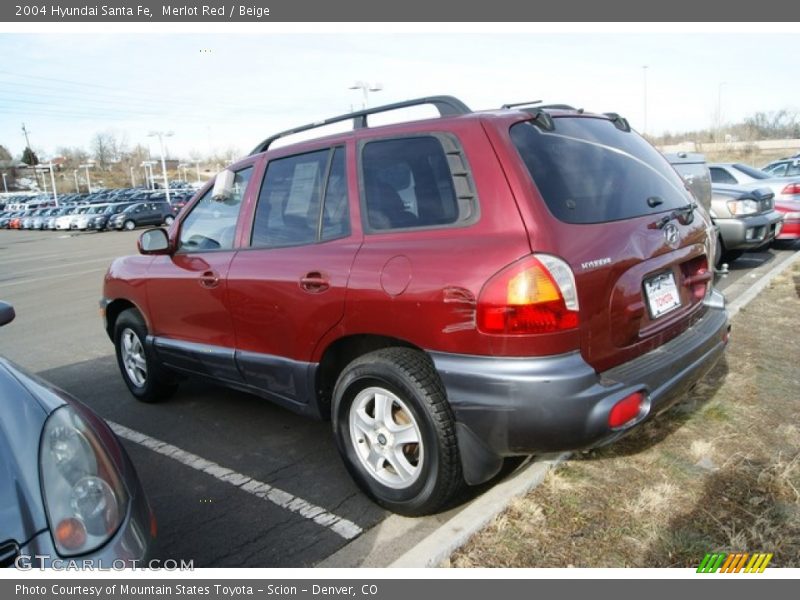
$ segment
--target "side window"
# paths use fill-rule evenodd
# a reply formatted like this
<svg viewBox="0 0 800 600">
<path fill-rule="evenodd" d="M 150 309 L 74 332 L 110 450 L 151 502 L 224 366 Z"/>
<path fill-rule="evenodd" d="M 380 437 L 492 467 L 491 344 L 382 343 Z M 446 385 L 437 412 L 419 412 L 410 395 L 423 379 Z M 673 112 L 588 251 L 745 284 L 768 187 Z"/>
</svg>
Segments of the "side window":
<svg viewBox="0 0 800 600">
<path fill-rule="evenodd" d="M 714 183 L 733 184 L 737 183 L 736 179 L 725 170 L 721 168 L 717 167 L 711 167 L 710 169 L 712 182 Z"/>
<path fill-rule="evenodd" d="M 781 177 L 786 176 L 786 174 L 788 163 L 780 163 L 771 167 L 768 172 L 774 177 Z"/>
<path fill-rule="evenodd" d="M 347 187 L 345 149 L 341 147 L 336 147 L 331 162 L 330 170 L 327 180 L 323 205 L 322 220 L 321 241 L 326 241 L 346 236 L 350 234 L 349 217 L 349 200 Z"/>
<path fill-rule="evenodd" d="M 313 243 L 317 240 L 323 184 L 331 150 L 326 149 L 305 154 L 272 160 L 269 162 L 260 192 L 255 214 L 251 244 L 258 247 L 284 247 Z"/>
<path fill-rule="evenodd" d="M 800 175 L 800 162 L 794 161 L 796 162 L 790 163 L 787 166 L 786 176 L 795 176 Z"/>
<path fill-rule="evenodd" d="M 191 211 L 182 222 L 179 241 L 179 250 L 188 252 L 227 249 L 233 248 L 237 220 L 244 194 L 252 172 L 252 167 L 247 167 L 236 172 L 233 184 L 233 193 L 230 199 L 223 202 L 212 200 L 213 187 L 209 189 L 193 207 Z"/>
<path fill-rule="evenodd" d="M 452 148 L 446 153 L 439 138 L 432 136 L 422 136 L 369 142 L 364 145 L 361 158 L 363 193 L 368 227 L 372 230 L 388 230 L 418 227 L 442 226 L 468 220 L 475 214 L 474 196 L 463 157 L 458 149 Z"/>
</svg>

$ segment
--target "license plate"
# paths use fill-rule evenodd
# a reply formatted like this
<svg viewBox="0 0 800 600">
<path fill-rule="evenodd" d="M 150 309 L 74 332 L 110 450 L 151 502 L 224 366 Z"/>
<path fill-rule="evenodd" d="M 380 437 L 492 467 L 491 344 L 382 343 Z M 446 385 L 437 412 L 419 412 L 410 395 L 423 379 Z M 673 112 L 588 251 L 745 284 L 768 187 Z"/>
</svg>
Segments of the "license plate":
<svg viewBox="0 0 800 600">
<path fill-rule="evenodd" d="M 681 303 L 673 273 L 669 272 L 657 276 L 645 281 L 645 293 L 652 318 L 657 318 L 679 307 Z"/>
</svg>

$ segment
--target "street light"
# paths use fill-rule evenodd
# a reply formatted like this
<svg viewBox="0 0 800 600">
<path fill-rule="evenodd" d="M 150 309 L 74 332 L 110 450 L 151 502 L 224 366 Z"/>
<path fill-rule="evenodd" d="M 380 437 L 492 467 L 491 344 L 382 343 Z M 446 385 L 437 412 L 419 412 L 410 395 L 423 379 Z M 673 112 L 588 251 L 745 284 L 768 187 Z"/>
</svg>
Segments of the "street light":
<svg viewBox="0 0 800 600">
<path fill-rule="evenodd" d="M 51 182 L 53 190 L 54 202 L 56 207 L 59 207 L 58 199 L 55 181 L 54 172 L 54 168 L 51 160 L 46 167 L 37 167 L 37 171 L 38 170 L 42 171 L 43 181 L 45 181 L 44 172 L 49 169 L 50 173 Z"/>
<path fill-rule="evenodd" d="M 718 83 L 717 122 L 717 143 L 719 143 L 721 134 L 722 124 L 721 97 L 722 91 L 723 86 L 729 82 L 723 81 Z"/>
<path fill-rule="evenodd" d="M 369 92 L 375 92 L 382 91 L 383 87 L 381 83 L 370 84 L 366 82 L 362 81 L 357 81 L 351 86 L 347 89 L 354 90 L 361 90 L 363 95 L 362 100 L 362 109 L 366 109 L 368 106 L 368 96 Z"/>
<path fill-rule="evenodd" d="M 4 190 L 5 193 L 8 194 L 7 181 L 7 175 L 8 174 L 4 173 L 2 175 Z"/>
<path fill-rule="evenodd" d="M 140 166 L 144 168 L 145 172 L 145 177 L 147 184 L 147 189 L 154 189 L 154 178 L 152 169 L 153 165 L 158 163 L 155 161 L 143 161 Z"/>
<path fill-rule="evenodd" d="M 74 169 L 73 171 L 74 179 L 76 187 L 76 193 L 80 193 L 78 179 L 77 177 L 78 169 Z"/>
<path fill-rule="evenodd" d="M 158 137 L 159 141 L 160 149 L 162 170 L 167 203 L 171 205 L 168 179 L 167 174 L 164 149 L 163 138 L 172 136 L 175 133 L 171 131 L 166 132 L 158 131 L 151 131 L 148 135 L 148 137 Z"/>
<path fill-rule="evenodd" d="M 197 182 L 199 185 L 200 181 L 200 171 L 199 167 L 200 161 L 198 160 L 194 160 L 196 161 L 193 161 L 196 167 L 196 174 Z"/>
<path fill-rule="evenodd" d="M 94 168 L 95 164 L 91 162 L 89 163 L 82 164 L 78 167 L 85 169 L 86 174 L 87 186 L 87 191 L 90 195 L 92 193 L 90 177 L 89 170 L 90 168 Z"/>
<path fill-rule="evenodd" d="M 133 166 L 130 166 L 131 184 L 132 184 L 131 187 L 134 188 L 136 187 L 135 181 L 134 168 Z"/>
<path fill-rule="evenodd" d="M 187 171 L 185 170 L 191 165 L 189 165 L 185 163 L 180 163 L 177 167 L 183 171 L 183 181 L 188 183 Z"/>
</svg>

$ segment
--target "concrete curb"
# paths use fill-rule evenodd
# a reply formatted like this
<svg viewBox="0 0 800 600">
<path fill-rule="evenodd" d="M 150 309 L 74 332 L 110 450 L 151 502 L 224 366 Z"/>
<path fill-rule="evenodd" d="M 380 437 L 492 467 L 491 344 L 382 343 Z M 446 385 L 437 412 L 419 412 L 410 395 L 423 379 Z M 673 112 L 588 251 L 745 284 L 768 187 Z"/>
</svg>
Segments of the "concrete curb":
<svg viewBox="0 0 800 600">
<path fill-rule="evenodd" d="M 478 531 L 486 525 L 507 507 L 514 498 L 523 496 L 542 482 L 547 472 L 569 457 L 570 453 L 564 453 L 552 460 L 537 460 L 520 468 L 517 472 L 498 484 L 476 499 L 464 509 L 431 534 L 392 563 L 388 567 L 416 568 L 421 567 L 436 567 L 456 550 L 462 546 Z"/>
<path fill-rule="evenodd" d="M 748 304 L 779 275 L 789 268 L 800 259 L 800 251 L 796 251 L 775 265 L 768 271 L 741 295 L 727 306 L 729 315 L 729 319 L 733 319 L 736 314 Z"/>
<path fill-rule="evenodd" d="M 511 504 L 512 499 L 523 496 L 542 482 L 548 471 L 567 459 L 571 454 L 566 453 L 551 461 L 535 461 L 522 468 L 515 474 L 492 488 L 388 566 L 402 568 L 437 567 Z M 737 299 L 727 306 L 730 320 L 770 284 L 772 280 L 800 260 L 800 251 L 796 251 L 771 268 Z"/>
</svg>

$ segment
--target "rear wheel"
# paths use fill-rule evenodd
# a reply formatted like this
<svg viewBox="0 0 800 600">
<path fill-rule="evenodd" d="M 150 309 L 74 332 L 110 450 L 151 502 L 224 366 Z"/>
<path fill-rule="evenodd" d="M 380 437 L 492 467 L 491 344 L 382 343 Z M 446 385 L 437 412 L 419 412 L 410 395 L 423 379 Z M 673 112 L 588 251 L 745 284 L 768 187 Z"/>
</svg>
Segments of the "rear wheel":
<svg viewBox="0 0 800 600">
<path fill-rule="evenodd" d="M 134 230 L 136 226 L 134 221 L 130 220 L 126 220 L 123 225 L 124 229 L 129 231 Z"/>
<path fill-rule="evenodd" d="M 164 225 L 169 226 L 174 222 L 174 217 L 170 215 L 169 215 L 165 217 L 164 221 Z"/>
<path fill-rule="evenodd" d="M 166 398 L 174 392 L 177 386 L 173 378 L 163 370 L 148 350 L 145 342 L 147 334 L 146 324 L 137 309 L 127 309 L 120 314 L 115 324 L 114 331 L 114 338 L 117 360 L 123 379 L 131 393 L 139 400 L 143 402 L 155 402 Z"/>
<path fill-rule="evenodd" d="M 722 262 L 730 263 L 735 261 L 743 255 L 743 250 L 725 250 L 722 255 Z"/>
<path fill-rule="evenodd" d="M 464 483 L 456 440 L 454 419 L 441 382 L 430 360 L 421 352 L 406 348 L 390 348 L 369 353 L 351 362 L 341 373 L 334 390 L 332 418 L 337 445 L 348 469 L 359 485 L 380 504 L 399 514 L 415 516 L 437 512 L 453 499 Z"/>
</svg>

